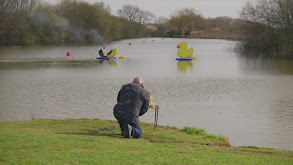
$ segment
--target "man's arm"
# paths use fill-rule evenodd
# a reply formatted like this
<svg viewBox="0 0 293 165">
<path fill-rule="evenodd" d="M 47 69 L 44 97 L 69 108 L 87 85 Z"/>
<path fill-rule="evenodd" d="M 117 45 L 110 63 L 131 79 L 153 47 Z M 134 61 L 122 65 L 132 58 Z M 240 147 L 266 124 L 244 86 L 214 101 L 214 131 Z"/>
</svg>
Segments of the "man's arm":
<svg viewBox="0 0 293 165">
<path fill-rule="evenodd" d="M 139 115 L 140 116 L 141 116 L 147 112 L 149 107 L 150 96 L 148 93 L 147 96 L 144 97 L 145 100 L 142 106 L 141 105 L 141 109 Z"/>
<path fill-rule="evenodd" d="M 117 102 L 119 102 L 121 96 L 122 90 L 122 88 L 121 88 L 118 94 L 117 98 Z"/>
</svg>

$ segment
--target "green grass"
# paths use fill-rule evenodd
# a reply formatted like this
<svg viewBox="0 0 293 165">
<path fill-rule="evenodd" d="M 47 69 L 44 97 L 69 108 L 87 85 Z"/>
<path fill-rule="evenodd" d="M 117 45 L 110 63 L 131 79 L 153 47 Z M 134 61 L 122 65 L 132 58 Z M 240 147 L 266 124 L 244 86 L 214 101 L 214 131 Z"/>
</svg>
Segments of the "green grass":
<svg viewBox="0 0 293 165">
<path fill-rule="evenodd" d="M 121 136 L 118 122 L 98 119 L 66 119 L 62 120 L 46 119 L 39 120 L 4 122 L 0 122 L 0 164 L 293 164 L 293 152 L 265 148 L 251 147 L 229 147 L 230 145 L 226 138 L 208 134 L 202 129 L 187 127 L 181 130 L 174 127 L 160 126 L 155 131 L 152 124 L 145 123 L 141 123 L 143 134 L 143 138 L 139 139 L 126 139 Z M 213 145 L 211 146 L 205 145 L 208 143 Z"/>
<path fill-rule="evenodd" d="M 185 131 L 189 134 L 192 135 L 190 134 L 202 135 L 206 135 L 207 134 L 205 130 L 203 129 L 201 129 L 193 127 L 184 127 L 183 131 Z"/>
</svg>

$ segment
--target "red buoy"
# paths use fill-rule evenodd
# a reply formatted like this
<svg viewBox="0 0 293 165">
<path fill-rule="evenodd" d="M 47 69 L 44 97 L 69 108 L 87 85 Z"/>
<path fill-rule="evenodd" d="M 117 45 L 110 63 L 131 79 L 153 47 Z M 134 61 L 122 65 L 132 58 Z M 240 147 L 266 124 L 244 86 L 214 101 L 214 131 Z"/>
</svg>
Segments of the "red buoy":
<svg viewBox="0 0 293 165">
<path fill-rule="evenodd" d="M 71 56 L 71 52 L 67 52 L 67 56 Z"/>
<path fill-rule="evenodd" d="M 132 45 L 130 42 L 129 45 Z"/>
<path fill-rule="evenodd" d="M 106 49 L 106 46 L 103 46 L 103 49 Z"/>
</svg>

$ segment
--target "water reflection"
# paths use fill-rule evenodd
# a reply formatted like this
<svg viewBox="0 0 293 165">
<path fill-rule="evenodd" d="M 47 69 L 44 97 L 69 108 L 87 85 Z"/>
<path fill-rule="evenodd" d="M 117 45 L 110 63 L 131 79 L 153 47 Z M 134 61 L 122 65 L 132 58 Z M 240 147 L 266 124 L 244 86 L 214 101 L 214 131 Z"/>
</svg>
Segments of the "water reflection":
<svg viewBox="0 0 293 165">
<path fill-rule="evenodd" d="M 192 72 L 193 66 L 192 62 L 188 61 L 178 61 L 177 64 L 177 70 L 184 73 L 188 70 L 191 70 Z"/>
<path fill-rule="evenodd" d="M 110 64 L 112 66 L 117 67 L 117 62 L 114 60 L 99 60 L 98 63 L 101 64 Z M 105 63 L 105 61 L 106 61 L 106 62 Z"/>
<path fill-rule="evenodd" d="M 36 69 L 53 67 L 56 68 L 69 68 L 67 69 L 74 68 L 90 68 L 103 67 L 107 65 L 115 67 L 117 67 L 117 62 L 114 60 L 91 60 L 93 59 L 85 60 L 79 60 L 73 59 L 70 57 L 66 57 L 68 58 L 45 59 L 36 58 L 30 59 L 25 59 L 9 60 L 5 61 L 5 60 L 0 61 L 0 69 Z"/>
<path fill-rule="evenodd" d="M 281 74 L 279 73 L 286 74 L 293 74 L 293 59 L 275 58 L 255 58 L 243 57 L 241 58 L 240 59 L 240 65 L 239 65 L 241 69 L 242 70 L 248 73 L 256 72 L 261 73 L 274 73 Z"/>
</svg>

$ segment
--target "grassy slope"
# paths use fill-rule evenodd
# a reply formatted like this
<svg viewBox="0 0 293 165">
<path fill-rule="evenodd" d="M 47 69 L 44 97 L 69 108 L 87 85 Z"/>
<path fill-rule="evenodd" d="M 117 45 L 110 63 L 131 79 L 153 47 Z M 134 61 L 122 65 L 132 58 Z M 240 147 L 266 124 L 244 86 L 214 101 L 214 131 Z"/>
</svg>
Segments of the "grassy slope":
<svg viewBox="0 0 293 165">
<path fill-rule="evenodd" d="M 143 134 L 143 138 L 139 139 L 127 139 L 120 136 L 120 130 L 117 122 L 98 119 L 69 119 L 59 120 L 48 119 L 44 120 L 19 121 L 7 122 L 0 122 L 0 164 L 84 164 L 293 164 L 293 152 L 253 147 L 228 147 L 222 145 L 230 145 L 222 138 L 218 138 L 213 136 L 189 134 L 176 128 L 166 127 L 160 127 L 153 131 L 153 124 L 142 123 Z M 206 143 L 212 143 L 214 146 L 207 146 Z"/>
</svg>

